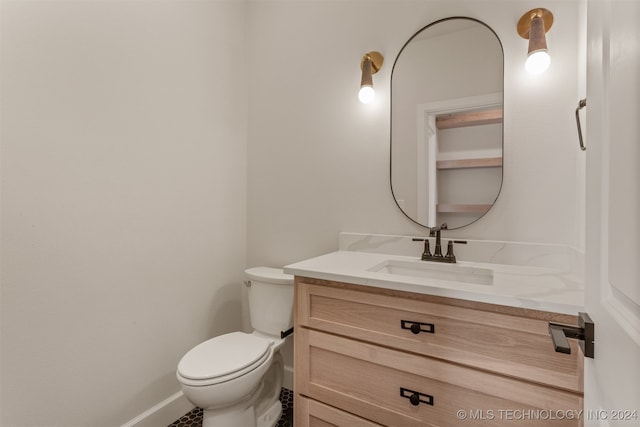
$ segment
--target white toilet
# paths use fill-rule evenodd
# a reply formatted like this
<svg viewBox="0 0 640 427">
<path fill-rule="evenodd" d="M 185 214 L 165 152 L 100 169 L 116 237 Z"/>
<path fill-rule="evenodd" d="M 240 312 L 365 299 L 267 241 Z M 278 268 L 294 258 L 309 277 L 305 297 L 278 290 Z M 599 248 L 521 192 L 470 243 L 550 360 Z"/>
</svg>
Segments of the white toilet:
<svg viewBox="0 0 640 427">
<path fill-rule="evenodd" d="M 252 333 L 233 332 L 210 339 L 198 345 L 185 354 L 178 364 L 177 375 L 185 396 L 191 403 L 203 409 L 203 427 L 273 427 L 281 417 L 282 407 L 279 399 L 284 369 L 280 349 L 287 338 L 281 338 L 281 333 L 289 330 L 293 324 L 293 276 L 287 275 L 280 269 L 264 267 L 246 269 Z"/>
</svg>

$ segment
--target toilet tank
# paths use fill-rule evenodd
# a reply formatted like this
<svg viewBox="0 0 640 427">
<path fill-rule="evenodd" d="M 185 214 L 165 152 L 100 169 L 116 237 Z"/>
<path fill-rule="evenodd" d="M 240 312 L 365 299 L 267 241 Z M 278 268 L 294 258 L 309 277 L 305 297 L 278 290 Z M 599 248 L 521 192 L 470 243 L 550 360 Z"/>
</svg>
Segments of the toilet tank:
<svg viewBox="0 0 640 427">
<path fill-rule="evenodd" d="M 250 315 L 252 328 L 256 331 L 269 335 L 280 337 L 280 332 L 293 327 L 293 276 L 283 273 L 282 269 L 266 267 L 255 267 L 247 269 L 245 273 L 249 283 L 248 296 Z"/>
</svg>

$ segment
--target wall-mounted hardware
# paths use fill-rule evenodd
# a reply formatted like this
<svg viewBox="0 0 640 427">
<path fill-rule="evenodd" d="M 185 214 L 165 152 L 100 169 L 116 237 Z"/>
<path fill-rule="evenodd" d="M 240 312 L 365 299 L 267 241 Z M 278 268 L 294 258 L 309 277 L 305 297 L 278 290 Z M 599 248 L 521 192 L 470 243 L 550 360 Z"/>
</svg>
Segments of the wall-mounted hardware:
<svg viewBox="0 0 640 427">
<path fill-rule="evenodd" d="M 421 403 L 427 404 L 433 406 L 434 406 L 434 397 L 430 395 L 418 392 L 404 388 L 400 388 L 400 396 L 409 400 L 412 405 L 417 406 Z"/>
<path fill-rule="evenodd" d="M 525 13 L 520 19 L 517 24 L 517 31 L 520 36 L 529 40 L 528 51 L 528 56 L 525 65 L 526 70 L 531 74 L 539 74 L 545 71 L 550 65 L 550 57 L 547 51 L 547 47 L 545 34 L 549 31 L 553 23 L 553 15 L 549 10 L 542 8 L 536 8 Z"/>
<path fill-rule="evenodd" d="M 373 88 L 373 84 L 372 75 L 378 72 L 382 66 L 385 58 L 378 51 L 372 51 L 365 54 L 362 59 L 360 64 L 362 72 L 361 85 L 359 93 L 359 100 L 363 103 L 368 104 L 372 102 L 375 96 L 375 92 Z"/>
<path fill-rule="evenodd" d="M 422 332 L 430 333 L 435 334 L 435 326 L 434 324 L 418 322 L 413 321 L 401 320 L 401 328 L 410 330 L 414 334 L 418 334 Z"/>
<path fill-rule="evenodd" d="M 571 349 L 567 338 L 572 338 L 580 340 L 579 345 L 583 352 L 585 357 L 594 358 L 594 346 L 595 342 L 594 333 L 594 324 L 588 313 L 580 312 L 578 318 L 579 327 L 568 325 L 552 323 L 549 323 L 549 330 L 556 352 L 571 354 Z"/>
<path fill-rule="evenodd" d="M 577 125 L 578 136 L 580 149 L 583 151 L 586 151 L 586 147 L 584 144 L 583 139 L 580 119 L 579 112 L 582 108 L 586 107 L 586 98 L 580 100 L 577 107 L 575 111 L 575 114 Z"/>
</svg>

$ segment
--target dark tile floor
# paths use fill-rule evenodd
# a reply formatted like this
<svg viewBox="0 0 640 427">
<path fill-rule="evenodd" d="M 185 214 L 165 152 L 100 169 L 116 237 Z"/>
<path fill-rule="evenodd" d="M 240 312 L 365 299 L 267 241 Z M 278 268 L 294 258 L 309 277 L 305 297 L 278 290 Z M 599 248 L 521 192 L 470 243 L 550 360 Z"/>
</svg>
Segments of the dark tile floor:
<svg viewBox="0 0 640 427">
<path fill-rule="evenodd" d="M 276 425 L 276 427 L 293 427 L 293 391 L 282 387 L 280 398 L 283 408 L 282 416 Z M 195 408 L 171 424 L 167 427 L 202 427 L 202 409 L 198 408 Z"/>
</svg>

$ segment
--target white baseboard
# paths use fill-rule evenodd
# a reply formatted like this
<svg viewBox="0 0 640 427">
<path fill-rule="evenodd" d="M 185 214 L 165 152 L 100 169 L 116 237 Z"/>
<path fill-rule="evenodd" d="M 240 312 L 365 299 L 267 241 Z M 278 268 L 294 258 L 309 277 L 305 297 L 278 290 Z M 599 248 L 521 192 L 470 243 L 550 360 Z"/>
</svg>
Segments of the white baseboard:
<svg viewBox="0 0 640 427">
<path fill-rule="evenodd" d="M 182 390 L 173 395 L 144 412 L 121 426 L 122 427 L 150 427 L 167 426 L 195 408 L 184 396 Z"/>
<path fill-rule="evenodd" d="M 124 424 L 120 427 L 150 427 L 167 426 L 181 417 L 193 409 L 194 405 L 189 402 L 184 396 L 182 391 L 180 391 L 161 402 Z M 283 380 L 283 387 L 293 391 L 293 368 L 289 366 L 285 366 Z"/>
</svg>

